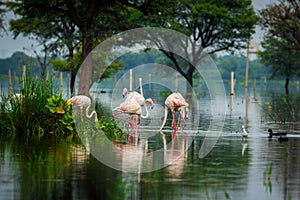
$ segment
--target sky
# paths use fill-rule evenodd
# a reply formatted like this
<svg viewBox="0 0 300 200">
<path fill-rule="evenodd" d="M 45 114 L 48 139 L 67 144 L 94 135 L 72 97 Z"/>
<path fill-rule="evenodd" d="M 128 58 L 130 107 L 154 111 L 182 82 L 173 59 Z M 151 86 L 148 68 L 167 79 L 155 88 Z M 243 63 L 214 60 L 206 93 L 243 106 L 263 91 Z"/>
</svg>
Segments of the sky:
<svg viewBox="0 0 300 200">
<path fill-rule="evenodd" d="M 22 51 L 29 55 L 31 54 L 33 55 L 32 45 L 34 45 L 35 44 L 33 40 L 29 40 L 29 39 L 25 37 L 19 36 L 15 39 L 13 39 L 13 37 L 11 33 L 6 33 L 0 32 L 0 58 L 6 58 L 11 56 L 14 52 L 18 51 Z M 252 0 L 252 4 L 253 4 L 255 10 L 258 10 L 263 8 L 267 5 L 276 2 L 276 0 Z M 262 40 L 263 33 L 258 26 L 256 29 L 256 33 L 253 37 L 252 41 L 254 42 L 258 42 Z M 11 13 L 10 15 L 5 16 L 5 20 L 7 21 L 12 17 Z"/>
</svg>

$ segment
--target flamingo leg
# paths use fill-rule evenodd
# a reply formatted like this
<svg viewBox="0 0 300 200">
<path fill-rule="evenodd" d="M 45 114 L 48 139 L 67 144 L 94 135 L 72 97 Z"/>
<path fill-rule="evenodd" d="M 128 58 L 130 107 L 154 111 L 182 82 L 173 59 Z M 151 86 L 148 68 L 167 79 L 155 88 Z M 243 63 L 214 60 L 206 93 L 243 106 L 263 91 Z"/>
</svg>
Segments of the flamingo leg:
<svg viewBox="0 0 300 200">
<path fill-rule="evenodd" d="M 172 110 L 172 126 L 174 130 L 177 130 L 177 127 L 175 119 L 175 112 L 176 111 Z"/>
<path fill-rule="evenodd" d="M 135 143 L 137 146 L 137 144 L 139 140 L 139 132 L 137 127 L 136 132 L 136 136 Z"/>
<path fill-rule="evenodd" d="M 141 119 L 140 121 L 140 116 L 137 116 L 137 121 L 136 126 L 138 127 L 140 125 Z"/>
<path fill-rule="evenodd" d="M 184 124 L 182 130 L 183 131 L 186 126 L 185 114 L 184 112 L 184 115 L 182 111 L 179 111 L 178 122 L 179 125 L 181 117 L 182 119 Z"/>
<path fill-rule="evenodd" d="M 177 132 L 177 129 L 174 129 L 172 135 L 172 145 Z"/>
<path fill-rule="evenodd" d="M 183 118 L 184 126 L 183 125 L 182 132 L 186 126 L 187 122 L 186 124 L 186 120 L 184 116 Z"/>
<path fill-rule="evenodd" d="M 180 110 L 179 113 L 178 118 L 177 125 L 180 125 L 180 120 L 182 116 L 182 112 Z"/>
</svg>

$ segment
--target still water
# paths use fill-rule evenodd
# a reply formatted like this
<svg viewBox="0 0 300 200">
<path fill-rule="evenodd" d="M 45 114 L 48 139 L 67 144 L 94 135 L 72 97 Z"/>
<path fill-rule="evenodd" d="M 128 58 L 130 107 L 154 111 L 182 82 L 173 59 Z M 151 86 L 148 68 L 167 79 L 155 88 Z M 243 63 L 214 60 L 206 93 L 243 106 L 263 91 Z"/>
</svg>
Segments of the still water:
<svg viewBox="0 0 300 200">
<path fill-rule="evenodd" d="M 262 110 L 265 104 L 267 110 L 270 100 L 269 96 L 259 95 L 255 96 L 255 102 L 251 90 L 248 95 L 250 100 L 247 109 L 247 117 L 244 95 L 237 95 L 232 99 L 228 96 L 228 109 L 222 135 L 210 153 L 203 158 L 199 159 L 199 151 L 205 135 L 205 131 L 191 132 L 187 130 L 184 133 L 187 139 L 191 142 L 188 150 L 183 152 L 182 156 L 175 160 L 168 166 L 148 173 L 136 173 L 124 172 L 110 168 L 99 161 L 85 147 L 79 138 L 64 138 L 56 139 L 42 138 L 30 139 L 15 137 L 1 137 L 0 142 L 0 199 L 6 200 L 13 199 L 250 199 L 300 199 L 300 158 L 298 154 L 300 150 L 300 138 L 297 132 L 300 127 L 297 122 L 283 124 L 266 118 Z M 267 131 L 270 127 L 275 131 L 288 131 L 288 142 L 279 142 L 277 138 L 269 139 Z M 246 140 L 242 140 L 241 124 L 246 126 L 249 136 Z M 200 122 L 201 127 L 205 127 L 207 122 L 202 116 Z M 171 138 L 172 132 L 165 132 L 166 137 Z M 179 130 L 177 137 L 182 138 L 181 134 Z M 157 142 L 162 142 L 159 135 Z M 129 163 L 131 157 L 126 157 Z M 132 162 L 136 161 L 132 157 Z"/>
</svg>

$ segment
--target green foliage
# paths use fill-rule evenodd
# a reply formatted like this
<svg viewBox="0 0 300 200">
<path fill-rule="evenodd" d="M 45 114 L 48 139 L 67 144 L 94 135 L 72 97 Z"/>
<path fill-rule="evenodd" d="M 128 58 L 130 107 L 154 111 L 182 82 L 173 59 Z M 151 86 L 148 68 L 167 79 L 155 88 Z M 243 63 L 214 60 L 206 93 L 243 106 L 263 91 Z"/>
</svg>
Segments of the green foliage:
<svg viewBox="0 0 300 200">
<path fill-rule="evenodd" d="M 230 73 L 233 72 L 235 73 L 235 79 L 240 80 L 238 81 L 243 81 L 245 76 L 245 72 L 246 58 L 243 56 L 224 55 L 226 56 L 221 56 L 217 58 L 215 58 L 215 61 L 222 76 L 223 80 L 229 80 L 230 78 Z M 259 61 L 261 60 L 251 60 L 253 61 L 249 61 L 249 78 L 251 79 L 255 79 L 253 78 L 259 79 L 264 76 L 269 76 L 271 70 L 270 67 L 266 66 Z"/>
<path fill-rule="evenodd" d="M 50 112 L 48 116 L 48 119 L 51 119 L 54 123 L 52 125 L 62 130 L 67 129 L 71 131 L 73 131 L 74 120 L 70 112 L 69 111 L 69 107 L 70 105 L 59 95 L 52 95 L 51 97 L 47 99 L 47 103 L 46 103 L 45 107 L 49 109 Z"/>
<path fill-rule="evenodd" d="M 300 9 L 300 2 L 293 0 L 280 0 L 276 2 L 259 11 L 260 18 L 259 23 L 261 27 L 267 30 L 266 38 L 270 37 L 275 39 L 279 41 L 286 41 L 287 45 L 285 51 L 295 50 L 300 51 L 300 40 L 299 36 L 300 32 L 299 26 L 300 27 L 299 15 Z"/>
<path fill-rule="evenodd" d="M 122 143 L 126 142 L 126 133 L 119 127 L 117 125 L 114 120 L 107 116 L 111 116 L 111 109 L 104 106 L 102 104 L 96 103 L 95 108 L 100 117 L 101 116 L 102 116 L 98 121 L 97 127 L 98 127 L 104 132 L 108 139 L 114 142 Z"/>
<path fill-rule="evenodd" d="M 265 170 L 263 174 L 263 182 L 264 186 L 268 189 L 271 194 L 272 192 L 272 186 L 271 177 L 273 169 L 273 166 L 271 162 L 269 165 L 267 165 Z"/>
<path fill-rule="evenodd" d="M 82 61 L 82 51 L 78 51 L 72 56 L 74 57 L 70 57 L 66 60 L 57 59 L 55 60 L 50 60 L 50 62 L 54 69 L 60 71 L 70 72 L 70 71 L 75 73 L 76 75 L 81 65 Z"/>
<path fill-rule="evenodd" d="M 203 1 L 197 1 L 187 0 L 185 1 L 180 1 L 171 15 L 175 17 L 171 24 L 171 28 L 184 33 L 192 37 L 194 41 L 201 45 L 205 50 L 208 46 L 210 48 L 206 51 L 210 53 L 225 50 L 235 50 L 244 47 L 246 41 L 254 31 L 255 25 L 258 19 L 258 18 L 251 4 L 251 0 L 246 0 L 242 1 L 238 0 L 230 1 L 217 1 L 213 0 Z"/>
<path fill-rule="evenodd" d="M 54 94 L 52 82 L 51 80 L 47 80 L 42 79 L 36 80 L 26 76 L 25 88 L 20 91 L 13 91 L 13 94 L 7 97 L 3 95 L 2 96 L 0 120 L 1 121 L 0 126 L 1 133 L 7 133 L 26 136 L 33 135 L 48 136 L 49 134 L 58 135 L 69 135 L 75 133 L 72 126 L 74 121 L 65 104 L 65 101 L 59 96 Z"/>
<path fill-rule="evenodd" d="M 259 22 L 261 26 L 266 29 L 266 33 L 262 45 L 264 49 L 260 54 L 263 63 L 272 66 L 272 77 L 277 77 L 284 76 L 286 80 L 285 87 L 287 95 L 289 92 L 288 87 L 290 78 L 295 75 L 299 75 L 299 67 L 300 45 L 299 32 L 300 23 L 299 19 L 300 5 L 299 1 L 288 0 L 286 1 L 280 0 L 280 1 L 269 5 L 269 6 L 259 11 L 260 17 L 261 17 Z"/>
<path fill-rule="evenodd" d="M 269 120 L 282 123 L 289 122 L 296 122 L 300 120 L 300 112 L 299 114 L 300 107 L 298 103 L 300 99 L 299 95 L 295 95 L 289 94 L 291 95 L 281 94 L 273 94 L 270 98 L 270 100 L 265 102 L 266 103 L 262 105 L 263 114 L 266 119 Z"/>
<path fill-rule="evenodd" d="M 100 127 L 107 137 L 108 139 L 114 142 L 120 143 L 124 143 L 127 142 L 126 139 L 126 134 L 122 129 L 118 127 L 112 119 L 108 120 L 105 120 L 105 118 L 101 118 L 98 122 Z"/>
<path fill-rule="evenodd" d="M 4 19 L 3 21 L 4 18 L 3 17 L 6 11 L 6 8 L 3 6 L 5 6 L 5 2 L 1 1 L 0 2 L 0 31 L 5 29 L 4 24 Z"/>
</svg>

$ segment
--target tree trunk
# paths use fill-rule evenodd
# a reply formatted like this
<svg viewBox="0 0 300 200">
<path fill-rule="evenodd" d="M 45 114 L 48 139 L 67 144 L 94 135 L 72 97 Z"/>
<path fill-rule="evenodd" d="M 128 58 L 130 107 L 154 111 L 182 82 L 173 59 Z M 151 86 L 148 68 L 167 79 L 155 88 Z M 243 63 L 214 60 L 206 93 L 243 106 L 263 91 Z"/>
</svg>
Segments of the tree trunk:
<svg viewBox="0 0 300 200">
<path fill-rule="evenodd" d="M 70 80 L 70 88 L 71 96 L 75 95 L 74 94 L 74 88 L 75 84 L 76 74 L 75 72 L 71 71 L 71 73 L 70 77 L 71 75 Z"/>
<path fill-rule="evenodd" d="M 288 89 L 289 85 L 289 78 L 287 75 L 285 85 L 285 89 L 287 96 L 289 93 L 289 87 Z"/>
<path fill-rule="evenodd" d="M 195 70 L 190 70 L 184 75 L 187 80 L 186 87 L 186 92 L 188 97 L 191 97 L 193 92 L 193 71 Z"/>
<path fill-rule="evenodd" d="M 90 87 L 90 83 L 92 75 L 92 57 L 90 53 L 92 50 L 92 38 L 91 33 L 90 35 L 88 31 L 84 31 L 82 34 L 83 40 L 83 44 L 82 42 L 83 47 L 82 54 L 83 58 L 83 62 L 80 70 L 80 74 L 79 83 L 78 94 L 90 96 L 89 91 Z"/>
</svg>

